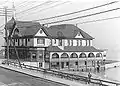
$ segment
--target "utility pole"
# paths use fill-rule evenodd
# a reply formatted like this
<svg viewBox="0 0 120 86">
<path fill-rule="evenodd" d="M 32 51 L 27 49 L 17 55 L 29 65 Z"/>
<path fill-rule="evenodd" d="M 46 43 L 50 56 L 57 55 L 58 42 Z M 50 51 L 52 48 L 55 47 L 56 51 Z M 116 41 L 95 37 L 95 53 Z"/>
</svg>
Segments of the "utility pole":
<svg viewBox="0 0 120 86">
<path fill-rule="evenodd" d="M 5 27 L 5 34 L 6 46 L 7 50 L 6 55 L 7 53 L 7 60 L 9 66 L 9 43 L 8 34 L 7 27 Z M 5 13 L 5 26 L 7 23 L 7 7 L 4 7 Z"/>
</svg>

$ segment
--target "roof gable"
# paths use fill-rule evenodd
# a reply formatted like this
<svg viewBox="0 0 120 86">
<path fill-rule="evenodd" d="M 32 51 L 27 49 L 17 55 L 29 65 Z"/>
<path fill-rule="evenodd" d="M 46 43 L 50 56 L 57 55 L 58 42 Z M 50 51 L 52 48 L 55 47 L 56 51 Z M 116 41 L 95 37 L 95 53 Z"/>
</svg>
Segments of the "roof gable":
<svg viewBox="0 0 120 86">
<path fill-rule="evenodd" d="M 80 30 L 75 37 L 76 38 L 83 38 L 82 33 L 81 35 Z"/>
<path fill-rule="evenodd" d="M 34 35 L 37 36 L 47 36 L 43 30 L 44 29 L 39 29 L 39 31 Z"/>
</svg>

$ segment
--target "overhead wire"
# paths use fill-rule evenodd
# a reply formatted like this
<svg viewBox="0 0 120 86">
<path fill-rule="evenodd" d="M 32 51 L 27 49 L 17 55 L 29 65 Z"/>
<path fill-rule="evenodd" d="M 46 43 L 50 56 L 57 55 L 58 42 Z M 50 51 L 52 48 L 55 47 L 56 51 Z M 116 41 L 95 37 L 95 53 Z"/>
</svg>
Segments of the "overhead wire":
<svg viewBox="0 0 120 86">
<path fill-rule="evenodd" d="M 19 14 L 30 10 L 38 7 L 46 4 L 52 2 L 50 1 L 45 1 L 47 2 L 40 3 L 40 4 L 27 9 L 17 13 L 15 14 Z"/>
<path fill-rule="evenodd" d="M 7 0 L 5 1 L 1 4 L 0 5 L 3 5 L 9 1 Z"/>
<path fill-rule="evenodd" d="M 96 15 L 106 13 L 112 11 L 119 10 L 120 8 L 114 8 L 116 9 L 112 9 L 108 10 L 95 13 L 82 16 L 80 16 L 76 17 L 63 20 L 56 21 L 47 23 L 43 23 L 46 24 L 51 24 L 63 22 L 69 21 L 81 18 L 83 18 Z M 34 20 L 33 19 L 33 21 L 34 21 Z"/>
<path fill-rule="evenodd" d="M 73 12 L 60 15 L 47 18 L 39 19 L 33 21 L 38 21 L 50 19 L 61 17 L 66 16 L 73 14 L 79 13 L 85 11 L 86 11 L 97 8 L 101 7 L 112 4 L 117 3 L 119 1 L 115 1 L 101 5 L 89 8 L 77 11 Z"/>
<path fill-rule="evenodd" d="M 24 5 L 24 4 L 28 2 L 28 0 L 26 0 L 24 1 L 20 3 L 18 3 L 20 4 L 15 7 L 20 7 Z"/>
<path fill-rule="evenodd" d="M 1 28 L 6 24 L 4 24 L 0 26 L 0 28 Z M 0 31 L 1 31 L 1 30 L 0 29 Z"/>
<path fill-rule="evenodd" d="M 80 24 L 90 23 L 95 22 L 108 20 L 120 18 L 120 16 L 114 16 L 116 17 L 112 17 L 100 19 L 88 21 L 76 23 L 77 25 Z"/>
<path fill-rule="evenodd" d="M 69 2 L 70 1 L 64 1 L 66 2 L 59 3 L 49 7 L 41 9 L 42 10 L 36 11 L 38 12 L 41 11 L 39 12 L 45 11 L 52 8 L 57 6 L 62 5 Z M 34 12 L 30 15 L 33 15 L 37 12 Z"/>
<path fill-rule="evenodd" d="M 35 1 L 33 4 L 33 1 L 29 1 L 28 3 L 23 5 L 23 6 L 20 7 L 20 9 L 19 8 L 16 8 L 20 10 L 18 10 L 16 11 L 18 12 L 22 11 L 21 10 L 22 9 L 34 6 L 35 5 Z"/>
</svg>

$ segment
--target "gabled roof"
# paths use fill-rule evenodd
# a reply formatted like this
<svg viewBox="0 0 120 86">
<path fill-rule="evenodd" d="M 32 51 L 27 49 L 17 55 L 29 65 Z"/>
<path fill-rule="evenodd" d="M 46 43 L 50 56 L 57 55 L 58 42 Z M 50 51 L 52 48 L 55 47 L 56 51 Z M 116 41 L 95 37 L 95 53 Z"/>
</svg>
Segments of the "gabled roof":
<svg viewBox="0 0 120 86">
<path fill-rule="evenodd" d="M 103 52 L 103 50 L 101 50 L 97 49 L 92 46 L 65 46 L 63 51 L 62 49 L 61 49 L 57 46 L 49 46 L 47 49 L 47 51 L 54 52 Z"/>
<path fill-rule="evenodd" d="M 42 25 L 38 22 L 26 21 L 17 21 L 13 18 L 9 21 L 8 22 L 6 26 L 9 28 L 11 28 L 14 22 L 15 22 L 16 26 L 15 26 L 19 31 L 19 35 L 22 36 L 35 36 L 35 34 L 39 31 L 40 27 L 45 33 L 48 37 L 55 38 L 75 38 L 75 37 L 78 33 L 79 31 L 80 33 L 83 37 L 83 39 L 93 39 L 93 37 L 92 37 L 88 34 L 76 26 L 72 24 L 68 24 L 54 25 L 49 27 L 41 26 Z"/>
<path fill-rule="evenodd" d="M 88 39 L 93 39 L 93 37 L 92 37 L 88 34 L 76 26 L 72 24 L 62 24 L 60 25 L 56 25 L 50 26 L 50 27 L 46 29 L 47 33 L 52 37 L 61 38 L 59 37 L 64 38 L 75 38 L 75 37 L 78 33 L 79 31 L 83 37 L 83 38 Z"/>
<path fill-rule="evenodd" d="M 39 22 L 25 21 L 17 21 L 12 18 L 9 22 L 8 20 L 8 23 L 6 25 L 8 29 L 12 27 L 12 25 L 14 22 L 14 20 L 16 24 L 15 27 L 19 30 L 19 34 L 22 36 L 32 36 L 36 34 L 41 27 L 40 23 Z"/>
<path fill-rule="evenodd" d="M 19 30 L 19 33 L 23 36 L 30 36 L 31 35 L 32 36 L 36 34 L 39 30 L 41 26 L 39 22 L 35 22 L 25 21 L 16 21 L 16 25 Z"/>
</svg>

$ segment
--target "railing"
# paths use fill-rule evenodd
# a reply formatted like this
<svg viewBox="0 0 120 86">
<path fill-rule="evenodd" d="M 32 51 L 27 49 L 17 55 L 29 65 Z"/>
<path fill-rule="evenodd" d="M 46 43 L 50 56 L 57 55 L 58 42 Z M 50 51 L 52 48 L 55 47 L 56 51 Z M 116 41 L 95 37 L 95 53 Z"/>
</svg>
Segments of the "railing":
<svg viewBox="0 0 120 86">
<path fill-rule="evenodd" d="M 81 60 L 87 60 L 85 59 L 90 60 L 99 60 L 107 58 L 105 57 L 87 57 L 83 58 L 61 58 L 60 60 L 62 61 L 66 61 L 70 60 L 74 61 Z M 52 62 L 56 62 L 59 61 L 59 59 L 60 58 L 52 58 L 51 60 Z"/>
<path fill-rule="evenodd" d="M 61 72 L 56 70 L 52 70 L 41 68 L 36 67 L 28 65 L 21 64 L 22 68 L 30 69 L 31 70 L 35 70 L 41 72 L 45 73 L 43 74 L 48 74 L 57 76 L 58 77 L 67 79 L 72 80 L 78 81 L 82 81 L 86 83 L 88 82 L 88 77 L 83 76 L 79 75 L 72 74 Z M 100 79 L 91 78 L 91 82 L 89 83 L 95 84 L 101 86 L 110 86 L 108 85 L 112 86 L 110 85 L 116 85 L 116 86 L 120 85 L 120 83 L 115 82 L 111 81 L 104 80 Z M 9 64 L 12 65 L 13 65 L 17 67 L 20 65 L 18 63 L 12 62 L 10 60 Z"/>
</svg>

